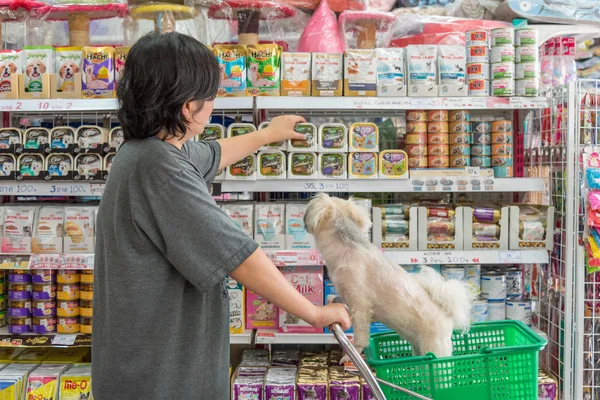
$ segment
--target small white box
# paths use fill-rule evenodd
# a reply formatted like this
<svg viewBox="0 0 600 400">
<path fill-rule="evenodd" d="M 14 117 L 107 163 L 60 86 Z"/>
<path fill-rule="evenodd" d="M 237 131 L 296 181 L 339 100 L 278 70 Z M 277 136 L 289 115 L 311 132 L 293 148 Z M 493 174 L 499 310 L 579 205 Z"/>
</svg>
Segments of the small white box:
<svg viewBox="0 0 600 400">
<path fill-rule="evenodd" d="M 392 204 L 381 207 L 373 207 L 372 211 L 373 219 L 373 224 L 372 233 L 373 243 L 376 247 L 391 251 L 414 250 L 418 249 L 418 207 L 410 207 L 409 212 L 409 219 L 406 221 L 408 225 L 408 241 L 393 241 L 395 242 L 384 241 L 383 230 L 383 221 L 382 208 L 393 206 L 395 204 Z"/>
<path fill-rule="evenodd" d="M 290 152 L 288 155 L 288 170 L 287 179 L 317 179 L 317 155 L 313 152 Z"/>
<path fill-rule="evenodd" d="M 286 215 L 285 219 L 286 231 L 286 249 L 291 250 L 307 250 L 316 248 L 314 236 L 307 232 L 304 222 L 304 215 L 308 206 L 306 203 L 288 203 L 286 206 Z"/>
<path fill-rule="evenodd" d="M 540 248 L 544 248 L 548 250 L 552 250 L 554 246 L 553 240 L 554 218 L 554 206 L 529 206 L 540 209 L 544 214 L 546 218 L 544 239 L 540 240 L 524 240 L 521 236 L 520 206 L 512 205 L 510 208 L 509 243 L 509 250 L 518 250 Z M 523 221 L 526 223 L 531 223 L 533 228 L 533 224 L 538 221 Z"/>
<path fill-rule="evenodd" d="M 418 248 L 420 251 L 433 250 L 463 250 L 463 207 L 455 207 L 454 224 L 454 240 L 446 242 L 430 242 L 428 239 L 428 207 L 418 207 Z"/>
<path fill-rule="evenodd" d="M 471 207 L 463 207 L 464 219 L 464 250 L 470 250 L 474 249 L 479 250 L 508 250 L 509 216 L 509 207 L 505 206 L 500 209 L 500 218 L 497 223 L 500 228 L 499 240 L 495 241 L 475 241 L 473 237 L 473 225 L 475 221 L 473 217 L 475 209 Z"/>
<path fill-rule="evenodd" d="M 253 181 L 256 180 L 256 168 L 257 170 L 256 156 L 255 154 L 251 154 L 234 163 L 227 167 L 225 180 L 249 180 Z"/>
<path fill-rule="evenodd" d="M 257 157 L 257 180 L 268 180 L 287 179 L 286 156 L 282 151 L 271 151 L 269 150 L 260 152 Z"/>
</svg>

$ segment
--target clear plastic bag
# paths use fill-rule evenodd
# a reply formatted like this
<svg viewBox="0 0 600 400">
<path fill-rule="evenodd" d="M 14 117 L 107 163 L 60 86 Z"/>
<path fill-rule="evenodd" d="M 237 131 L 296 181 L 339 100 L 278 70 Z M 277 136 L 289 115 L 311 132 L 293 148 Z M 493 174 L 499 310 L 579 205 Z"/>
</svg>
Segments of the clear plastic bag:
<svg viewBox="0 0 600 400">
<path fill-rule="evenodd" d="M 390 41 L 392 37 L 394 24 L 396 17 L 393 13 L 370 11 L 343 11 L 339 17 L 339 24 L 345 49 L 370 49 L 378 47 L 383 48 L 389 47 Z"/>
</svg>

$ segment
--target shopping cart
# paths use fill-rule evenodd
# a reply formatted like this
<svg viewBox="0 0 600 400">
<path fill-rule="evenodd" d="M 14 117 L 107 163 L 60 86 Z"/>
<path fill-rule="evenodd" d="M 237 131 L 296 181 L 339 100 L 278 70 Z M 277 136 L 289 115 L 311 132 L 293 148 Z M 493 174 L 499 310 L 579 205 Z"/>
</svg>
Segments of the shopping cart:
<svg viewBox="0 0 600 400">
<path fill-rule="evenodd" d="M 430 354 L 418 357 L 412 356 L 410 344 L 393 332 L 372 335 L 369 347 L 366 351 L 366 363 L 344 333 L 339 324 L 332 324 L 330 328 L 337 340 L 353 362 L 369 385 L 376 400 L 418 399 L 427 400 L 533 400 L 537 400 L 538 354 L 546 345 L 546 341 L 520 321 L 495 321 L 474 324 L 467 334 L 454 334 L 452 338 L 454 356 L 439 359 Z M 374 376 L 369 366 L 374 368 L 378 377 Z M 411 390 L 397 385 L 408 386 Z M 385 386 L 383 390 L 379 383 Z"/>
</svg>

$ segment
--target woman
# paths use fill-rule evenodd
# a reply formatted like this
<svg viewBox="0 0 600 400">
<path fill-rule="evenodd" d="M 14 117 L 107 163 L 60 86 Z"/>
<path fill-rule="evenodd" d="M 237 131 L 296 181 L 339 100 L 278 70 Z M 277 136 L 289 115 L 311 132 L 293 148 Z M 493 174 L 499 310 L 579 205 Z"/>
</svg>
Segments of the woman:
<svg viewBox="0 0 600 400">
<path fill-rule="evenodd" d="M 114 160 L 98 214 L 93 329 L 93 395 L 97 400 L 160 399 L 229 399 L 229 357 L 228 298 L 223 279 L 228 275 L 281 308 L 319 328 L 338 321 L 347 329 L 351 323 L 343 305 L 314 306 L 291 286 L 256 243 L 223 213 L 214 202 L 208 188 L 218 170 L 254 152 L 264 144 L 291 139 L 303 139 L 294 130 L 295 123 L 305 121 L 296 115 L 273 118 L 268 128 L 247 135 L 210 142 L 191 142 L 191 138 L 201 133 L 211 114 L 219 82 L 219 66 L 211 51 L 195 39 L 176 33 L 147 35 L 131 48 L 124 73 L 117 92 L 121 105 L 119 116 L 126 142 Z"/>
</svg>

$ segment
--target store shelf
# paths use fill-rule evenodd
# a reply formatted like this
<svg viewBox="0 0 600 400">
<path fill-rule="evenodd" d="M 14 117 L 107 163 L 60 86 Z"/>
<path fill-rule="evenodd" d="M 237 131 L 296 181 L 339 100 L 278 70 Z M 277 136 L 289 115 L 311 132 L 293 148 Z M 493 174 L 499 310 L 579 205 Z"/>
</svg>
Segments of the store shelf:
<svg viewBox="0 0 600 400">
<path fill-rule="evenodd" d="M 451 98 L 435 97 L 430 98 L 402 97 L 377 98 L 373 97 L 256 97 L 256 109 L 301 110 L 353 110 L 357 109 L 376 110 L 399 110 L 439 109 L 524 109 L 547 108 L 549 103 L 547 98 L 539 97 L 455 97 Z"/>
<path fill-rule="evenodd" d="M 329 333 L 299 334 L 301 333 L 283 333 L 271 330 L 259 330 L 256 331 L 255 344 L 338 344 L 338 343 L 333 334 Z M 352 338 L 352 335 L 347 335 L 351 338 Z"/>
<path fill-rule="evenodd" d="M 323 265 L 324 263 L 317 250 L 264 250 L 274 264 L 281 267 L 290 266 L 300 266 L 319 265 Z"/>
<path fill-rule="evenodd" d="M 230 334 L 230 344 L 251 344 L 252 340 L 253 330 L 246 330 L 245 333 L 241 334 Z"/>
<path fill-rule="evenodd" d="M 91 346 L 91 335 L 81 334 L 47 334 L 43 335 L 39 334 L 28 334 L 14 335 L 9 333 L 7 326 L 0 328 L 0 347 L 87 347 Z"/>
<path fill-rule="evenodd" d="M 288 179 L 288 180 L 229 181 L 221 181 L 221 192 L 362 192 L 366 193 L 373 192 L 449 192 L 439 187 L 430 188 L 413 185 L 413 179 L 404 180 L 300 180 Z M 543 190 L 543 179 L 539 178 L 494 178 L 494 184 L 487 186 L 481 186 L 479 190 L 469 187 L 465 190 L 452 190 L 458 192 L 526 192 Z"/>
<path fill-rule="evenodd" d="M 63 181 L 0 181 L 0 195 L 9 196 L 98 196 L 102 196 L 105 184 L 97 182 Z"/>
<path fill-rule="evenodd" d="M 426 265 L 449 264 L 511 264 L 548 263 L 549 256 L 548 251 L 544 249 L 524 250 L 483 250 L 447 251 L 443 250 L 435 251 L 392 251 L 388 250 L 384 252 L 387 258 L 397 264 L 404 265 Z"/>
</svg>

